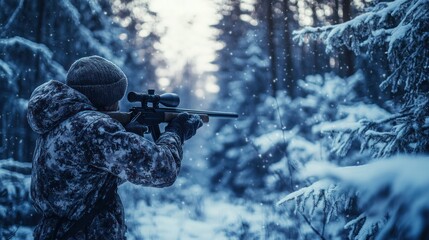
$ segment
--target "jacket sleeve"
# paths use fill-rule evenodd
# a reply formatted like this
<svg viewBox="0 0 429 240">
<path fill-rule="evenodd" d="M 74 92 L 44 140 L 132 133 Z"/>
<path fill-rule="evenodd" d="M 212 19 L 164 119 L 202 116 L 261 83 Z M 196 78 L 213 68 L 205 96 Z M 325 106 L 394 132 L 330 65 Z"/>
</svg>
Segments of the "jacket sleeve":
<svg viewBox="0 0 429 240">
<path fill-rule="evenodd" d="M 146 186 L 161 187 L 171 186 L 175 181 L 180 169 L 182 156 L 182 145 L 178 135 L 171 132 L 166 132 L 162 134 L 156 143 L 150 141 L 139 135 L 130 132 L 126 132 L 124 128 L 116 121 L 107 117 L 103 117 L 90 124 L 83 133 L 83 138 L 87 146 L 87 157 L 90 164 L 98 168 L 108 171 L 122 179 L 132 183 Z"/>
</svg>

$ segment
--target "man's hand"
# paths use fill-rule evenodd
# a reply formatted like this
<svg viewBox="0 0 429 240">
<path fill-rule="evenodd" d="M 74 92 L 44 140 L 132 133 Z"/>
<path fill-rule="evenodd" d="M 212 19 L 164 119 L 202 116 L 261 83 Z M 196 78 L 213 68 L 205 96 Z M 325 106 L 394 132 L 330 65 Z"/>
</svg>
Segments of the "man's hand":
<svg viewBox="0 0 429 240">
<path fill-rule="evenodd" d="M 197 129 L 201 127 L 203 125 L 203 121 L 201 119 L 199 115 L 193 114 L 184 113 L 180 113 L 166 126 L 165 131 L 168 132 L 173 132 L 177 133 L 180 137 L 183 143 L 184 141 L 189 139 L 196 134 Z"/>
<path fill-rule="evenodd" d="M 125 127 L 125 128 L 127 132 L 131 132 L 139 135 L 144 136 L 145 132 L 146 134 L 148 130 L 147 126 L 145 126 L 141 124 L 136 121 L 135 121 L 128 123 Z"/>
</svg>

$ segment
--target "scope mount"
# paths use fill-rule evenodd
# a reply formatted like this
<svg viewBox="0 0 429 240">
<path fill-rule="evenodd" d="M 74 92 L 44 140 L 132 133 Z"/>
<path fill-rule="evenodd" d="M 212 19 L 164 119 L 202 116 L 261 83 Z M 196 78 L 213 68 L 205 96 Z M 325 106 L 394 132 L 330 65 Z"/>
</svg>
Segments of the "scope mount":
<svg viewBox="0 0 429 240">
<path fill-rule="evenodd" d="M 147 93 L 148 94 L 142 93 L 130 92 L 127 97 L 129 102 L 140 102 L 143 108 L 150 109 L 154 109 L 159 108 L 159 104 L 161 104 L 167 107 L 176 107 L 180 104 L 180 99 L 178 95 L 174 93 L 166 93 L 159 95 L 155 94 L 155 90 L 153 89 L 149 89 Z M 151 105 L 153 106 L 149 106 L 149 103 L 153 104 Z"/>
</svg>

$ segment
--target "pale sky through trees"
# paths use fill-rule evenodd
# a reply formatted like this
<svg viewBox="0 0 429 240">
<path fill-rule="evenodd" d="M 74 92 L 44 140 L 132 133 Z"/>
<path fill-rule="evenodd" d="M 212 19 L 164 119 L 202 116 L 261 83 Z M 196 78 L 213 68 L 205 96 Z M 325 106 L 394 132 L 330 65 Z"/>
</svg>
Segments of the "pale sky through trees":
<svg viewBox="0 0 429 240">
<path fill-rule="evenodd" d="M 187 61 L 194 63 L 197 71 L 201 73 L 212 70 L 215 66 L 210 63 L 214 59 L 215 55 L 216 44 L 214 40 L 215 30 L 209 27 L 217 22 L 216 1 L 202 0 L 185 0 L 181 1 L 167 0 L 158 0 L 156 1 L 151 1 L 150 5 L 153 11 L 157 12 L 160 20 L 160 28 L 165 30 L 165 36 L 162 37 L 160 48 L 167 59 L 169 65 L 167 74 L 172 74 L 181 70 Z"/>
</svg>

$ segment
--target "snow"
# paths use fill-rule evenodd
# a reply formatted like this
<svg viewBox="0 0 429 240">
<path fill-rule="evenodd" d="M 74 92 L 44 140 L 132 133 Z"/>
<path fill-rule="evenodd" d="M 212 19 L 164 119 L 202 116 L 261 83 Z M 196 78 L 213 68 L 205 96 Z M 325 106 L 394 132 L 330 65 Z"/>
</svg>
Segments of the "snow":
<svg viewBox="0 0 429 240">
<path fill-rule="evenodd" d="M 133 205 L 127 205 L 126 209 L 128 230 L 127 239 L 141 239 L 142 237 L 152 239 L 234 239 L 247 234 L 259 239 L 267 234 L 265 229 L 268 225 L 280 221 L 284 216 L 277 212 L 272 204 L 255 203 L 244 199 L 232 199 L 230 195 L 220 192 L 209 193 L 201 185 L 197 184 L 187 185 L 188 180 L 181 176 L 171 189 L 146 189 L 143 197 Z M 125 184 L 121 191 L 121 195 L 127 191 L 129 184 Z"/>
<path fill-rule="evenodd" d="M 322 132 L 322 133 L 331 132 L 337 132 L 352 131 L 357 129 L 362 126 L 360 120 L 373 121 L 381 119 L 385 119 L 392 116 L 387 111 L 374 104 L 357 103 L 351 106 L 345 105 L 340 105 L 338 108 L 340 115 L 346 115 L 346 117 L 337 121 L 327 122 L 323 122 L 312 127 L 313 133 Z"/>
<path fill-rule="evenodd" d="M 142 202 L 136 207 L 141 210 L 137 220 L 140 227 L 134 232 L 148 238 L 165 239 L 230 239 L 225 228 L 229 227 L 233 227 L 239 223 L 244 219 L 249 222 L 251 226 L 262 226 L 264 223 L 262 216 L 263 207 L 249 211 L 246 207 L 232 204 L 218 199 L 204 198 L 198 203 L 205 208 L 202 219 L 193 219 L 192 215 L 195 207 L 184 204 L 180 205 L 176 204 L 164 204 L 161 206 L 148 206 Z"/>
<path fill-rule="evenodd" d="M 74 25 L 79 25 L 80 23 L 80 14 L 78 10 L 77 10 L 75 6 L 73 6 L 69 0 L 64 0 L 60 2 L 60 3 L 64 9 L 67 9 L 72 21 Z"/>
<path fill-rule="evenodd" d="M 327 189 L 332 186 L 332 182 L 328 180 L 323 180 L 313 183 L 311 186 L 303 188 L 288 195 L 277 202 L 277 206 L 285 203 L 288 201 L 295 200 L 299 197 L 307 198 L 312 195 L 317 195 L 323 190 Z"/>
<path fill-rule="evenodd" d="M 258 148 L 261 153 L 265 153 L 266 152 L 274 146 L 278 144 L 286 141 L 287 143 L 296 133 L 296 129 L 289 131 L 276 130 L 263 135 L 254 139 L 253 142 Z"/>
<path fill-rule="evenodd" d="M 365 223 L 359 230 L 358 238 L 362 239 L 375 233 L 375 226 L 387 229 L 382 231 L 379 235 L 388 234 L 389 228 L 395 227 L 407 232 L 406 236 L 412 238 L 418 237 L 424 230 L 425 217 L 423 213 L 429 210 L 429 193 L 427 190 L 429 187 L 429 174 L 426 173 L 429 168 L 429 156 L 415 156 L 399 155 L 388 159 L 382 159 L 358 166 L 340 167 L 328 162 L 316 161 L 307 164 L 300 174 L 300 178 L 320 178 L 325 179 L 317 181 L 308 187 L 299 190 L 288 195 L 279 201 L 278 204 L 284 204 L 289 201 L 293 200 L 297 202 L 303 202 L 298 199 L 308 199 L 310 195 L 318 195 L 323 191 L 332 191 L 332 187 L 334 183 L 338 186 L 338 192 L 348 191 L 353 188 L 357 193 L 359 206 L 364 213 L 358 217 L 348 222 L 345 226 L 346 229 L 353 228 L 358 225 L 361 219 L 365 219 Z M 387 213 L 391 218 L 385 219 Z"/>
<path fill-rule="evenodd" d="M 11 79 L 10 78 L 12 75 L 12 70 L 9 66 L 8 64 L 1 60 L 0 61 L 0 67 L 3 71 L 4 72 L 6 73 L 6 76 L 3 77 L 6 77 L 7 79 Z"/>
<path fill-rule="evenodd" d="M 267 47 L 266 20 L 245 12 L 244 18 L 234 15 L 244 3 L 218 5 L 223 11 L 218 17 L 216 47 L 206 50 L 212 53 L 209 65 L 218 65 L 207 75 L 190 76 L 197 88 L 204 88 L 205 78 L 214 84 L 216 75 L 219 94 L 215 100 L 218 107 L 241 113 L 236 122 L 213 123 L 213 128 L 203 133 L 209 137 L 190 140 L 187 151 L 193 158 L 185 157 L 179 177 L 174 186 L 166 189 L 152 189 L 122 185 L 120 191 L 125 207 L 129 239 L 315 239 L 319 230 L 325 239 L 343 239 L 348 231 L 350 239 L 390 239 L 393 233 L 401 234 L 402 238 L 419 239 L 427 227 L 429 168 L 427 152 L 429 127 L 427 84 L 427 44 L 428 0 L 397 0 L 377 3 L 359 16 L 348 22 L 330 26 L 306 28 L 293 32 L 299 43 L 315 43 L 300 47 L 292 44 L 294 82 L 297 86 L 296 97 L 289 96 L 285 84 L 287 63 L 284 39 L 274 38 L 276 50 L 285 51 L 277 56 L 278 90 L 276 97 L 271 96 L 269 83 L 273 82 L 269 73 L 271 61 Z M 5 9 L 6 15 L 0 46 L 6 53 L 0 55 L 1 78 L 8 80 L 1 109 L 2 135 L 0 153 L 11 154 L 21 153 L 21 148 L 31 136 L 24 127 L 16 125 L 17 120 L 25 123 L 26 97 L 34 87 L 49 78 L 60 78 L 66 74 L 65 68 L 77 55 L 100 54 L 128 68 L 130 84 L 140 89 L 143 84 L 137 78 L 154 82 L 159 69 L 172 67 L 161 59 L 162 41 L 146 39 L 142 45 L 137 39 L 118 40 L 118 34 L 133 36 L 125 29 L 117 29 L 97 1 L 61 1 L 51 6 L 59 7 L 58 11 L 43 17 L 48 24 L 40 32 L 50 32 L 43 43 L 36 43 L 33 31 L 19 33 L 22 10 L 36 1 L 24 5 L 22 0 Z M 0 194 L 0 220 L 9 220 L 11 214 L 29 215 L 29 166 L 10 159 L 0 161 L 0 193 L 8 192 L 6 199 Z M 319 46 L 318 37 L 326 44 L 328 52 L 342 51 L 344 46 L 359 54 L 353 67 L 363 68 L 350 77 L 344 78 L 324 71 L 342 72 L 336 67 L 328 66 L 313 73 L 300 65 L 312 61 L 314 46 Z M 69 19 L 73 32 L 69 34 L 52 25 L 51 15 Z M 8 230 L 12 231 L 18 226 L 17 239 L 28 239 L 33 228 L 13 223 Z M 333 10 L 327 3 L 320 3 L 315 9 L 329 12 Z M 281 22 L 270 36 L 281 36 L 284 27 Z M 127 62 L 131 58 L 144 58 L 145 66 Z M 297 1 L 297 8 L 312 11 L 304 1 Z M 196 18 L 189 16 L 190 22 L 183 22 L 192 30 Z M 341 60 L 333 56 L 333 65 L 341 65 Z M 136 21 L 137 28 L 150 23 Z M 39 68 L 35 70 L 33 58 L 38 60 Z M 276 25 L 283 16 L 279 10 Z M 55 37 L 57 30 L 66 36 Z M 319 50 L 321 58 L 330 57 Z M 31 79 L 36 71 L 40 79 Z M 189 76 L 177 76 L 178 81 Z M 166 36 L 154 34 L 162 40 Z M 190 86 L 190 93 L 198 91 Z M 250 5 L 263 3 L 251 1 Z M 383 155 L 385 159 L 372 158 Z"/>
<path fill-rule="evenodd" d="M 337 132 L 352 131 L 358 129 L 361 125 L 357 122 L 350 118 L 345 119 L 332 122 L 325 122 L 320 124 L 313 127 L 312 130 L 314 133 L 319 132 L 323 133 L 330 132 Z"/>
<path fill-rule="evenodd" d="M 427 185 L 429 185 L 429 174 L 427 174 L 427 169 L 429 169 L 429 164 L 428 157 L 412 157 L 404 155 L 404 156 L 399 155 L 390 159 L 386 159 L 375 161 L 365 165 L 346 167 L 338 167 L 332 164 L 325 162 L 310 162 L 301 173 L 301 177 L 305 178 L 313 176 L 323 177 L 327 177 L 344 181 L 352 185 L 364 186 L 370 184 L 377 188 L 376 184 L 383 185 L 385 182 L 393 180 L 393 194 L 400 194 L 400 192 L 413 191 L 410 187 L 421 189 Z"/>
<path fill-rule="evenodd" d="M 412 27 L 412 25 L 410 24 L 406 24 L 404 25 L 400 25 L 392 30 L 388 31 L 392 33 L 390 33 L 390 37 L 388 38 L 389 44 L 388 52 L 392 52 L 394 47 L 397 42 L 398 41 L 402 41 L 403 37 L 404 39 L 406 35 L 407 34 L 411 31 Z"/>
<path fill-rule="evenodd" d="M 52 53 L 46 45 L 38 43 L 33 42 L 25 38 L 23 38 L 19 36 L 15 36 L 15 37 L 4 39 L 0 39 L 0 45 L 8 45 L 10 46 L 23 45 L 28 48 L 35 52 L 39 52 L 45 56 L 45 58 L 51 59 L 53 54 Z"/>
<path fill-rule="evenodd" d="M 0 47 L 2 47 L 9 50 L 5 51 L 9 54 L 25 54 L 25 57 L 33 57 L 37 54 L 41 54 L 40 59 L 46 62 L 48 66 L 44 70 L 48 72 L 47 75 L 51 74 L 54 75 L 59 74 L 57 75 L 65 76 L 66 72 L 63 67 L 57 62 L 53 60 L 53 53 L 46 45 L 41 43 L 37 43 L 19 36 L 15 36 L 10 38 L 0 38 Z M 7 67 L 2 62 L 2 68 L 7 71 L 11 70 L 11 66 Z M 10 71 L 12 73 L 17 74 L 17 72 Z M 32 56 L 27 56 L 30 52 Z M 52 69 L 52 73 L 48 71 Z M 22 52 L 24 49 L 25 53 Z"/>
<path fill-rule="evenodd" d="M 409 30 L 408 27 L 403 26 L 392 29 L 385 30 L 381 29 L 373 30 L 379 27 L 385 27 L 385 24 L 391 16 L 400 15 L 402 10 L 406 9 L 410 1 L 406 0 L 397 0 L 388 3 L 382 2 L 375 6 L 373 11 L 370 11 L 362 14 L 347 22 L 334 25 L 330 25 L 322 27 L 307 27 L 297 31 L 294 31 L 294 40 L 302 44 L 306 35 L 312 35 L 319 34 L 326 44 L 326 52 L 332 52 L 339 46 L 344 44 L 357 53 L 360 53 L 361 47 L 371 43 L 373 40 L 383 38 L 385 33 L 396 35 L 389 40 L 391 45 L 398 39 L 402 39 L 406 31 Z M 367 37 L 360 43 L 357 42 L 356 38 L 351 38 L 351 42 L 342 38 L 345 36 L 351 35 L 351 29 L 360 31 L 363 35 L 370 34 L 374 39 Z M 414 6 L 423 5 L 423 3 L 415 3 Z"/>
</svg>

